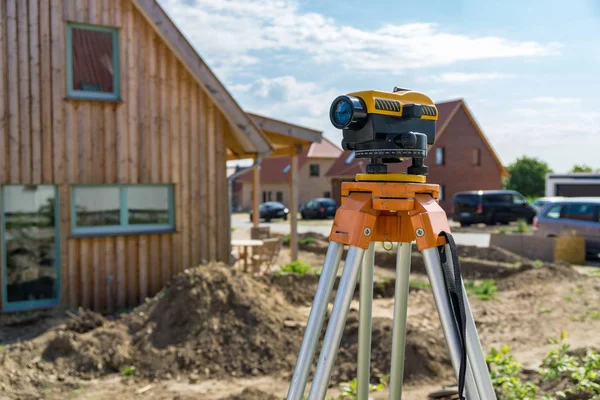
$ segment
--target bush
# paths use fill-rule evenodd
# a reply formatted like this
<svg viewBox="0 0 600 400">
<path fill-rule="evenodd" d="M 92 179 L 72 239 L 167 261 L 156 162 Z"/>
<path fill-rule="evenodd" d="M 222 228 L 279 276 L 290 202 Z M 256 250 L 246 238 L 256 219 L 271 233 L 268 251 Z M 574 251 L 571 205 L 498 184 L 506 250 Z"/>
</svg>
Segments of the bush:
<svg viewBox="0 0 600 400">
<path fill-rule="evenodd" d="M 307 274 L 314 273 L 314 271 L 311 267 L 311 266 L 301 261 L 294 261 L 283 266 L 280 271 L 284 273 Z"/>
<path fill-rule="evenodd" d="M 522 219 L 518 219 L 517 221 L 516 228 L 516 232 L 521 233 L 529 233 L 530 231 L 530 229 L 528 225 L 526 220 Z"/>
<path fill-rule="evenodd" d="M 478 283 L 471 281 L 464 282 L 465 289 L 467 290 L 467 293 L 473 295 L 482 300 L 490 300 L 494 298 L 498 290 L 494 279 L 488 279 L 482 281 Z"/>
</svg>

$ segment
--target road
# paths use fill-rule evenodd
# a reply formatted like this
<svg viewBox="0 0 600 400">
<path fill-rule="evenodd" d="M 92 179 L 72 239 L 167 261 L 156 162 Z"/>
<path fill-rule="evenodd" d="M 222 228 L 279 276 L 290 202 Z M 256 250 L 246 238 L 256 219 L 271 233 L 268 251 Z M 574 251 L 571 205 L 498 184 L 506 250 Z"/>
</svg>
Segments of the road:
<svg viewBox="0 0 600 400">
<path fill-rule="evenodd" d="M 454 233 L 455 242 L 459 245 L 468 245 L 482 247 L 489 247 L 490 235 L 487 233 Z M 298 219 L 298 233 L 314 232 L 325 236 L 329 235 L 331 228 L 332 220 L 317 220 L 305 221 Z M 272 233 L 289 234 L 289 221 L 272 221 L 268 223 L 261 222 L 261 226 L 269 226 Z M 249 230 L 251 226 L 249 219 L 248 214 L 234 214 L 232 220 L 232 227 L 242 230 Z"/>
</svg>

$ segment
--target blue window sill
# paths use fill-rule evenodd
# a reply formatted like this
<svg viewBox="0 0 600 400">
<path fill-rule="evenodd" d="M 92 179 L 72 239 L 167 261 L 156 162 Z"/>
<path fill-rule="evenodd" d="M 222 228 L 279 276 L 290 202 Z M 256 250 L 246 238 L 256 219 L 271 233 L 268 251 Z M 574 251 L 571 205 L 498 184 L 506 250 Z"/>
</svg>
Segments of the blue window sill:
<svg viewBox="0 0 600 400">
<path fill-rule="evenodd" d="M 162 228 L 157 228 L 155 229 L 148 229 L 126 230 L 98 231 L 95 232 L 90 230 L 90 231 L 79 232 L 75 231 L 68 237 L 68 239 L 85 238 L 107 237 L 122 236 L 140 236 L 145 235 L 168 234 L 176 234 L 180 232 L 175 229 L 171 228 L 160 229 Z"/>
<path fill-rule="evenodd" d="M 94 102 L 115 103 L 119 103 L 117 104 L 124 103 L 120 97 L 100 97 L 81 95 L 70 95 L 64 98 L 65 101 L 79 101 Z"/>
<path fill-rule="evenodd" d="M 2 312 L 11 312 L 24 311 L 44 309 L 53 308 L 59 306 L 59 300 L 55 298 L 56 299 L 47 299 L 35 300 L 12 302 L 4 302 Z"/>
</svg>

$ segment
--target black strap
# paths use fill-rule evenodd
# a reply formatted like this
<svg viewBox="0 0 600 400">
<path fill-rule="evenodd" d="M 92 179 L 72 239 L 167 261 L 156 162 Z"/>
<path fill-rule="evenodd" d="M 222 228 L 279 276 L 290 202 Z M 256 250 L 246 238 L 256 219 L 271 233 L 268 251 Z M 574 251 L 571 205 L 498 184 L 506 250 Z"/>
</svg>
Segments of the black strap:
<svg viewBox="0 0 600 400">
<path fill-rule="evenodd" d="M 458 377 L 458 391 L 459 399 L 464 400 L 465 398 L 463 394 L 464 390 L 467 359 L 466 346 L 466 320 L 462 281 L 460 264 L 456 245 L 452 236 L 449 232 L 442 232 L 438 235 L 447 239 L 451 254 L 453 270 L 448 262 L 448 257 L 445 246 L 439 246 L 438 249 L 443 273 L 447 291 L 449 295 L 451 306 L 458 328 L 459 337 L 461 348 L 461 359 Z"/>
</svg>

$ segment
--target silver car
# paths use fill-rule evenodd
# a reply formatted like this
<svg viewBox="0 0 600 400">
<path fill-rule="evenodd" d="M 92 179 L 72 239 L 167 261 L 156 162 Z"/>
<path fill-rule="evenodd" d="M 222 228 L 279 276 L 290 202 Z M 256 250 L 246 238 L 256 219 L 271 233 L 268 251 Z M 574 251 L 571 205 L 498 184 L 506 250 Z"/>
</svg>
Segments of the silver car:
<svg viewBox="0 0 600 400">
<path fill-rule="evenodd" d="M 590 254 L 596 254 L 600 253 L 600 197 L 587 197 L 583 198 L 566 198 L 550 202 L 543 207 L 534 220 L 534 228 L 537 234 L 545 237 L 570 236 L 574 233 L 579 236 L 585 237 L 586 241 L 586 252 Z"/>
</svg>

